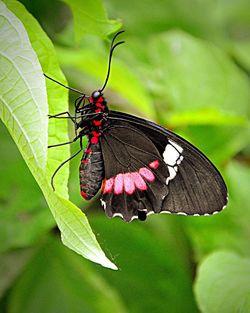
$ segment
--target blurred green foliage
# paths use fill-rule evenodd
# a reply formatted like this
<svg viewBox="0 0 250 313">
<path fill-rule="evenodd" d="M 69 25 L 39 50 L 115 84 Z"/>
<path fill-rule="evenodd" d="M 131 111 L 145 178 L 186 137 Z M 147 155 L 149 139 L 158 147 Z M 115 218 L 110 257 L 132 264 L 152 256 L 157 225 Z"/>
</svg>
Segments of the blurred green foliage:
<svg viewBox="0 0 250 313">
<path fill-rule="evenodd" d="M 249 197 L 250 177 L 249 115 L 250 107 L 250 2 L 246 0 L 233 1 L 159 0 L 133 1 L 129 0 L 77 1 L 23 0 L 24 7 L 35 17 L 54 44 L 56 56 L 52 46 L 43 47 L 39 31 L 25 26 L 28 33 L 33 33 L 32 48 L 48 52 L 42 63 L 63 82 L 63 78 L 55 65 L 58 61 L 70 85 L 88 93 L 101 86 L 105 77 L 109 43 L 106 39 L 123 24 L 126 44 L 118 48 L 114 56 L 111 77 L 105 93 L 111 108 L 149 118 L 175 131 L 189 140 L 205 152 L 221 171 L 228 185 L 230 198 L 228 208 L 218 215 L 210 217 L 152 216 L 143 224 L 137 221 L 127 224 L 118 219 L 107 220 L 97 200 L 86 204 L 79 196 L 78 175 L 79 158 L 72 161 L 69 181 L 70 199 L 85 211 L 99 242 L 108 255 L 119 267 L 118 271 L 108 270 L 86 260 L 63 246 L 55 229 L 55 223 L 39 188 L 6 129 L 1 124 L 0 141 L 0 312 L 20 313 L 49 312 L 53 313 L 118 312 L 220 313 L 249 312 L 250 276 L 249 270 L 250 258 L 250 201 Z M 63 88 L 50 84 L 48 90 L 50 110 L 58 111 L 65 106 L 67 95 Z M 55 125 L 50 125 L 49 140 L 65 140 L 67 124 L 60 121 Z M 67 155 L 69 151 L 51 152 L 52 168 Z M 56 181 L 63 180 L 61 193 L 67 194 L 67 168 Z M 5 1 L 14 14 L 14 1 Z M 70 107 L 76 95 L 70 94 Z M 74 145 L 71 152 L 75 152 L 78 147 Z M 71 127 L 68 135 L 74 135 Z"/>
</svg>

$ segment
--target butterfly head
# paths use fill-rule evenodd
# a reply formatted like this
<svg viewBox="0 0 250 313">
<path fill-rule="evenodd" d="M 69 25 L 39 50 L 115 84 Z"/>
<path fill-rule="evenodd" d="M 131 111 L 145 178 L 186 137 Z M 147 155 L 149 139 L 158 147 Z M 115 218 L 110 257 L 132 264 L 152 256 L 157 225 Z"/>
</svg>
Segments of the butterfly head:
<svg viewBox="0 0 250 313">
<path fill-rule="evenodd" d="M 93 92 L 91 96 L 93 102 L 98 102 L 99 98 L 103 95 L 99 90 L 97 90 Z"/>
</svg>

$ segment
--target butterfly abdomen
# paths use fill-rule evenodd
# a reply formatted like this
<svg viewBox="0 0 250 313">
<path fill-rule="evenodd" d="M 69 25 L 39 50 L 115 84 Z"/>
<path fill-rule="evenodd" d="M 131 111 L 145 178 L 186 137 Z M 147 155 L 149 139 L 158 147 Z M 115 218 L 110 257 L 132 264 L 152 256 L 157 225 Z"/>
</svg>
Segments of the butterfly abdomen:
<svg viewBox="0 0 250 313">
<path fill-rule="evenodd" d="M 101 186 L 104 174 L 103 158 L 99 142 L 94 144 L 90 142 L 82 158 L 80 166 L 80 186 L 81 194 L 84 199 L 89 200 L 96 195 Z"/>
</svg>

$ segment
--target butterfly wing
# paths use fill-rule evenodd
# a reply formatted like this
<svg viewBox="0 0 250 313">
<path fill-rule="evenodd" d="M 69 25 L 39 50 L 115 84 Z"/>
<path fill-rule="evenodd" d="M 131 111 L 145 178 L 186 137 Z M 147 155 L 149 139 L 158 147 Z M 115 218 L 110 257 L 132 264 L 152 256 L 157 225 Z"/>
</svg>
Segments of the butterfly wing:
<svg viewBox="0 0 250 313">
<path fill-rule="evenodd" d="M 166 164 L 169 176 L 165 177 L 168 190 L 162 202 L 160 212 L 173 213 L 187 215 L 208 215 L 216 213 L 224 208 L 227 202 L 228 195 L 226 186 L 222 177 L 213 164 L 206 158 L 204 154 L 184 139 L 170 131 L 154 123 L 128 114 L 110 111 L 108 118 L 112 121 L 112 124 L 119 122 L 135 128 L 142 133 L 147 139 L 151 141 L 161 157 L 161 162 Z"/>
<path fill-rule="evenodd" d="M 103 156 L 105 177 L 102 189 L 102 196 L 101 201 L 108 217 L 120 216 L 128 222 L 135 218 L 145 220 L 147 215 L 151 212 L 160 212 L 163 200 L 168 192 L 168 188 L 166 181 L 170 174 L 167 166 L 163 161 L 161 156 L 152 141 L 139 130 L 125 122 L 115 121 L 110 128 L 105 130 L 100 138 L 100 142 Z"/>
<path fill-rule="evenodd" d="M 109 128 L 105 130 L 100 138 L 101 147 L 103 156 L 104 164 L 105 179 L 103 184 L 101 201 L 108 217 L 120 216 L 126 221 L 130 221 L 135 218 L 145 220 L 147 215 L 151 212 L 156 213 L 161 211 L 163 200 L 168 193 L 168 187 L 166 181 L 170 175 L 168 167 L 164 162 L 158 150 L 150 139 L 139 130 L 125 122 L 114 121 Z"/>
</svg>

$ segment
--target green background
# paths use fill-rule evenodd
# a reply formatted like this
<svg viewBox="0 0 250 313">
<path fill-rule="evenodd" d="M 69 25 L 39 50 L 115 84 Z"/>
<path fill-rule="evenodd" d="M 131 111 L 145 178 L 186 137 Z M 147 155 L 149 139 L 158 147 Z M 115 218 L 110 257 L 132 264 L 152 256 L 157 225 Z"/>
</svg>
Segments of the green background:
<svg viewBox="0 0 250 313">
<path fill-rule="evenodd" d="M 4 1 L 10 11 L 16 15 L 23 23 L 35 51 L 45 49 L 47 54 L 47 60 L 39 59 L 45 72 L 67 83 L 56 68 L 58 61 L 70 85 L 88 94 L 102 86 L 106 73 L 109 44 L 113 34 L 122 27 L 127 32 L 120 37 L 127 42 L 115 51 L 110 81 L 105 91 L 105 96 L 111 108 L 151 119 L 183 136 L 202 150 L 219 168 L 228 186 L 229 192 L 229 205 L 222 213 L 211 217 L 192 217 L 161 215 L 150 216 L 144 224 L 138 221 L 127 224 L 117 218 L 107 219 L 97 199 L 87 203 L 79 195 L 78 170 L 80 155 L 70 163 L 69 198 L 85 212 L 98 241 L 109 259 L 117 265 L 118 271 L 113 271 L 91 262 L 65 247 L 61 242 L 58 229 L 42 193 L 31 172 L 36 178 L 32 164 L 27 166 L 3 123 L 0 130 L 0 312 L 21 313 L 156 312 L 178 313 L 187 312 L 224 313 L 250 312 L 250 168 L 249 121 L 250 99 L 250 2 L 246 0 L 234 1 L 149 0 L 136 2 L 131 0 L 79 1 L 32 1 L 24 0 L 22 5 L 13 1 Z M 57 114 L 67 106 L 67 95 L 63 88 L 50 84 L 52 96 L 48 94 L 50 109 Z M 50 125 L 49 142 L 65 141 L 68 123 L 58 120 L 56 127 Z M 67 196 L 67 168 L 56 180 L 61 195 Z M 54 45 L 41 45 L 45 34 L 31 22 L 26 10 L 32 14 Z M 58 150 L 49 155 L 51 167 L 57 153 L 64 159 L 68 152 Z M 5 90 L 1 83 L 7 79 L 3 74 L 0 78 L 1 95 Z M 70 92 L 70 111 L 76 96 Z M 72 125 L 69 124 L 69 137 L 74 137 Z M 79 148 L 75 143 L 71 148 L 71 154 Z"/>
</svg>

